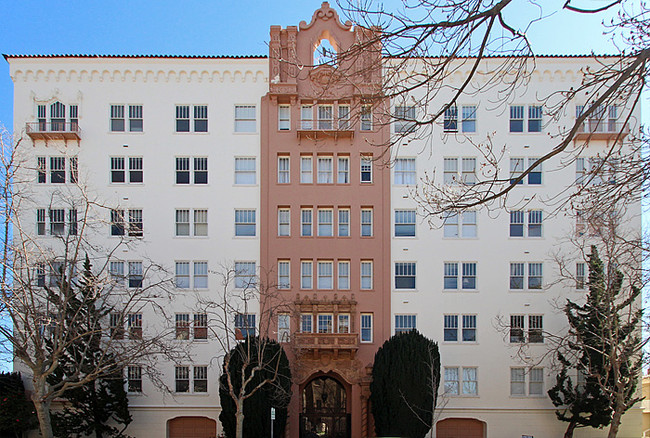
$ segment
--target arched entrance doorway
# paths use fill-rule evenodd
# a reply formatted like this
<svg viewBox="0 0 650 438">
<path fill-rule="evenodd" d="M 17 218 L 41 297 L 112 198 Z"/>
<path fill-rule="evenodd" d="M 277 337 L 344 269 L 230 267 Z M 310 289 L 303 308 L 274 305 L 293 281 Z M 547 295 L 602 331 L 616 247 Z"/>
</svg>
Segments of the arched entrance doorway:
<svg viewBox="0 0 650 438">
<path fill-rule="evenodd" d="M 302 411 L 300 418 L 301 438 L 312 438 L 311 432 L 315 432 L 319 438 L 350 438 L 350 415 L 347 411 L 347 393 L 345 387 L 337 380 L 328 376 L 321 376 L 313 379 L 305 385 L 301 395 L 302 401 Z"/>
<path fill-rule="evenodd" d="M 485 423 L 479 420 L 466 418 L 447 418 L 436 423 L 436 438 L 485 438 Z"/>
<path fill-rule="evenodd" d="M 217 425 L 215 420 L 205 417 L 177 417 L 168 421 L 169 438 L 216 438 Z"/>
</svg>

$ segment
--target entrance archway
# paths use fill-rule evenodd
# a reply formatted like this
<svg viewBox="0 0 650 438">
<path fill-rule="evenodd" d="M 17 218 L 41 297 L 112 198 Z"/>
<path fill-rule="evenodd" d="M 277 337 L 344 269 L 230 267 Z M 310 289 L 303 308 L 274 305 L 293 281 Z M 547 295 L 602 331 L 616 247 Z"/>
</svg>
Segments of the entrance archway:
<svg viewBox="0 0 650 438">
<path fill-rule="evenodd" d="M 168 421 L 169 438 L 216 438 L 217 430 L 216 420 L 205 417 L 177 417 Z"/>
<path fill-rule="evenodd" d="M 301 438 L 309 436 L 310 432 L 316 432 L 320 438 L 351 438 L 350 415 L 347 411 L 347 401 L 348 395 L 345 387 L 337 379 L 327 376 L 321 376 L 313 379 L 306 384 L 301 394 L 302 404 L 302 411 L 300 419 Z"/>
<path fill-rule="evenodd" d="M 485 438 L 485 423 L 477 419 L 461 418 L 449 418 L 437 422 L 436 427 L 436 438 Z"/>
</svg>

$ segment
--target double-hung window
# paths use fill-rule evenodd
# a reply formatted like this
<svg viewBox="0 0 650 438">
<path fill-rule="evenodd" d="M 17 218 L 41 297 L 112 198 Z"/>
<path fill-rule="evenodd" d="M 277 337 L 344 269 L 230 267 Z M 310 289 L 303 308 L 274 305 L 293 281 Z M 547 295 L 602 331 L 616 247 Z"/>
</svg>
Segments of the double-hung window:
<svg viewBox="0 0 650 438">
<path fill-rule="evenodd" d="M 527 176 L 527 185 L 542 185 L 542 177 L 543 173 L 542 172 L 543 164 L 541 163 L 535 165 L 539 158 L 535 157 L 528 157 L 528 167 L 532 169 Z"/>
<path fill-rule="evenodd" d="M 416 315 L 412 314 L 401 314 L 399 315 L 395 315 L 395 334 L 404 333 L 408 332 L 417 328 L 417 319 Z"/>
<path fill-rule="evenodd" d="M 372 173 L 373 159 L 371 155 L 362 155 L 360 165 L 360 179 L 361 183 L 372 183 Z"/>
<path fill-rule="evenodd" d="M 444 115 L 443 128 L 444 132 L 458 132 L 458 111 L 456 106 L 451 106 L 444 110 Z"/>
<path fill-rule="evenodd" d="M 190 393 L 190 366 L 175 366 L 175 393 Z"/>
<path fill-rule="evenodd" d="M 463 342 L 476 342 L 477 320 L 477 315 L 444 315 L 443 337 L 445 342 L 458 342 L 459 340 Z M 459 317 L 462 322 L 462 329 L 461 336 L 459 339 Z"/>
<path fill-rule="evenodd" d="M 128 117 L 129 121 L 128 128 L 129 132 L 143 132 L 143 105 L 128 105 Z M 124 132 L 126 127 L 125 120 L 125 105 L 111 105 L 111 120 L 110 127 L 111 132 Z"/>
<path fill-rule="evenodd" d="M 350 184 L 349 173 L 349 156 L 338 156 L 337 179 L 337 184 Z"/>
<path fill-rule="evenodd" d="M 514 367 L 510 369 L 510 396 L 540 396 L 544 395 L 544 368 L 531 368 L 527 369 L 522 367 Z M 528 377 L 528 387 L 527 389 L 526 380 Z"/>
<path fill-rule="evenodd" d="M 444 367 L 444 384 L 445 394 L 450 395 L 463 395 L 474 396 L 478 394 L 477 369 L 476 367 Z"/>
<path fill-rule="evenodd" d="M 350 130 L 350 105 L 344 104 L 338 104 L 338 129 L 343 130 Z"/>
<path fill-rule="evenodd" d="M 473 238 L 477 237 L 477 211 L 466 211 L 461 213 L 455 213 L 449 212 L 445 215 L 443 225 L 444 238 Z"/>
<path fill-rule="evenodd" d="M 127 391 L 130 393 L 142 393 L 142 366 L 127 366 Z"/>
<path fill-rule="evenodd" d="M 290 184 L 290 157 L 288 156 L 282 155 L 278 157 L 278 171 L 277 180 L 278 184 Z"/>
<path fill-rule="evenodd" d="M 285 343 L 290 341 L 290 314 L 286 313 L 280 313 L 277 320 L 278 326 L 278 342 Z"/>
<path fill-rule="evenodd" d="M 207 366 L 193 366 L 193 389 L 194 393 L 207 393 L 208 389 L 208 377 Z"/>
<path fill-rule="evenodd" d="M 141 157 L 110 157 L 111 169 L 110 173 L 111 183 L 127 183 L 126 172 L 126 163 L 128 158 L 128 183 L 143 183 L 143 158 Z"/>
<path fill-rule="evenodd" d="M 143 263 L 139 261 L 128 261 L 128 284 L 129 288 L 141 288 L 143 284 Z"/>
<path fill-rule="evenodd" d="M 576 289 L 579 290 L 583 290 L 585 289 L 586 279 L 586 264 L 583 262 L 579 262 L 577 263 L 576 264 Z"/>
<path fill-rule="evenodd" d="M 312 156 L 301 156 L 301 173 L 300 182 L 304 184 L 309 184 L 313 183 L 313 173 Z"/>
<path fill-rule="evenodd" d="M 371 131 L 373 126 L 372 117 L 372 105 L 361 105 L 360 120 L 360 127 L 361 131 Z"/>
<path fill-rule="evenodd" d="M 443 179 L 444 184 L 456 184 L 459 182 L 458 177 L 458 158 L 444 158 L 444 162 Z"/>
<path fill-rule="evenodd" d="M 194 125 L 193 123 L 194 132 L 208 132 L 208 109 L 207 105 L 195 105 L 191 108 L 190 105 L 176 105 L 176 132 L 191 132 L 191 121 L 193 116 Z"/>
<path fill-rule="evenodd" d="M 245 289 L 255 287 L 257 283 L 256 278 L 256 263 L 252 262 L 236 261 L 235 263 L 234 276 L 235 274 L 234 283 L 235 288 L 241 289 Z"/>
<path fill-rule="evenodd" d="M 416 229 L 416 210 L 395 210 L 394 214 L 395 216 L 395 224 L 394 233 L 395 237 L 414 237 Z"/>
<path fill-rule="evenodd" d="M 123 286 L 125 282 L 124 267 L 124 261 L 109 261 L 109 275 L 112 282 L 116 285 Z"/>
<path fill-rule="evenodd" d="M 317 182 L 320 184 L 333 184 L 333 157 L 318 157 L 317 162 Z"/>
<path fill-rule="evenodd" d="M 520 262 L 513 263 L 510 263 L 510 290 L 523 290 L 525 285 L 531 290 L 541 290 L 543 286 L 543 263 L 539 262 L 528 263 L 528 269 L 526 269 L 526 263 Z"/>
<path fill-rule="evenodd" d="M 369 237 L 373 236 L 373 209 L 369 208 L 361 208 L 361 237 Z"/>
<path fill-rule="evenodd" d="M 350 315 L 348 314 L 340 314 L 342 313 L 338 314 L 337 329 L 337 333 L 346 334 L 346 333 L 350 333 Z"/>
<path fill-rule="evenodd" d="M 290 289 L 290 261 L 286 260 L 278 261 L 278 289 Z"/>
<path fill-rule="evenodd" d="M 415 166 L 416 162 L 415 158 L 396 158 L 394 165 L 394 185 L 416 185 L 416 168 Z"/>
<path fill-rule="evenodd" d="M 301 236 L 307 237 L 312 236 L 313 210 L 310 208 L 302 208 L 301 211 Z"/>
<path fill-rule="evenodd" d="M 318 209 L 318 236 L 322 236 L 329 237 L 333 236 L 333 209 Z"/>
<path fill-rule="evenodd" d="M 256 116 L 256 105 L 235 105 L 235 120 L 234 131 L 237 132 L 248 133 L 252 133 L 256 132 L 257 127 Z"/>
<path fill-rule="evenodd" d="M 240 236 L 251 237 L 256 235 L 256 211 L 253 209 L 245 209 L 240 210 L 235 210 L 235 236 Z"/>
<path fill-rule="evenodd" d="M 415 130 L 416 124 L 415 126 L 416 111 L 414 106 L 405 106 L 395 106 L 394 113 L 394 123 L 393 121 L 394 132 L 400 134 L 404 134 L 412 132 Z"/>
<path fill-rule="evenodd" d="M 371 343 L 373 340 L 373 313 L 361 313 L 361 337 L 360 341 L 363 343 Z"/>
<path fill-rule="evenodd" d="M 416 289 L 416 262 L 395 262 L 395 289 Z"/>
<path fill-rule="evenodd" d="M 361 271 L 361 290 L 371 290 L 373 287 L 373 261 L 361 261 L 360 265 Z"/>
<path fill-rule="evenodd" d="M 131 237 L 143 237 L 143 214 L 141 209 L 129 209 L 128 212 L 128 235 Z"/>
<path fill-rule="evenodd" d="M 240 333 L 242 338 L 250 337 L 255 336 L 256 326 L 256 314 L 251 314 L 239 313 L 235 315 L 234 323 L 236 331 Z"/>
<path fill-rule="evenodd" d="M 110 229 L 110 236 L 121 236 L 125 235 L 125 210 L 111 210 Z"/>
<path fill-rule="evenodd" d="M 235 185 L 252 185 L 256 184 L 256 159 L 253 157 L 235 157 Z"/>
<path fill-rule="evenodd" d="M 350 290 L 350 261 L 338 261 L 338 290 Z"/>
<path fill-rule="evenodd" d="M 524 180 L 522 179 L 518 181 L 517 180 L 523 172 L 524 168 L 524 158 L 519 157 L 510 158 L 510 184 L 523 184 Z"/>
<path fill-rule="evenodd" d="M 208 157 L 176 157 L 176 184 L 208 184 Z"/>
<path fill-rule="evenodd" d="M 127 325 L 129 333 L 131 339 L 142 339 L 143 328 L 142 321 L 142 313 L 129 313 L 127 316 Z"/>
<path fill-rule="evenodd" d="M 445 342 L 458 342 L 458 315 L 444 315 L 443 322 L 444 320 L 443 333 L 443 338 Z"/>
<path fill-rule="evenodd" d="M 189 340 L 190 336 L 190 315 L 186 313 L 178 314 L 178 312 L 175 316 L 175 340 Z"/>
<path fill-rule="evenodd" d="M 301 289 L 312 289 L 313 285 L 312 281 L 313 277 L 313 261 L 306 261 L 302 260 L 301 263 Z"/>
<path fill-rule="evenodd" d="M 528 107 L 528 132 L 542 132 L 542 106 L 532 105 Z"/>
<path fill-rule="evenodd" d="M 208 319 L 206 313 L 198 313 L 193 315 L 193 334 L 195 340 L 206 340 L 208 337 Z"/>
<path fill-rule="evenodd" d="M 525 116 L 526 114 L 524 105 L 514 105 L 510 107 L 510 116 L 509 131 L 515 133 L 520 133 L 525 131 L 526 127 L 528 132 L 542 132 L 542 117 L 543 107 L 539 105 L 532 105 L 528 106 L 527 117 L 527 126 L 525 123 Z"/>
<path fill-rule="evenodd" d="M 464 262 L 460 264 L 460 272 L 461 276 L 460 281 L 461 288 L 464 290 L 475 290 L 477 287 L 477 263 L 473 262 Z M 443 281 L 444 289 L 449 290 L 459 289 L 459 263 L 455 262 L 444 262 L 444 274 Z"/>
<path fill-rule="evenodd" d="M 177 209 L 175 212 L 175 235 L 180 237 L 193 235 L 194 236 L 207 236 L 208 226 L 208 210 L 198 209 L 194 210 L 186 209 Z M 193 212 L 193 223 L 191 223 L 191 215 Z"/>
<path fill-rule="evenodd" d="M 318 269 L 317 288 L 326 290 L 333 289 L 333 261 L 318 261 L 317 265 Z"/>
<path fill-rule="evenodd" d="M 476 113 L 477 109 L 475 105 L 469 105 L 467 106 L 462 106 L 462 131 L 465 133 L 471 133 L 476 132 Z"/>
<path fill-rule="evenodd" d="M 278 236 L 290 236 L 290 208 L 279 208 L 278 211 Z"/>
<path fill-rule="evenodd" d="M 317 314 L 317 325 L 318 333 L 333 333 L 333 315 L 329 314 Z"/>
<path fill-rule="evenodd" d="M 300 332 L 303 333 L 312 333 L 313 331 L 313 315 L 311 314 L 301 314 L 300 323 Z"/>
<path fill-rule="evenodd" d="M 111 105 L 110 110 L 110 128 L 111 132 L 125 132 L 125 122 L 124 105 Z"/>
<path fill-rule="evenodd" d="M 318 105 L 318 130 L 329 130 L 333 129 L 333 105 Z"/>
<path fill-rule="evenodd" d="M 301 105 L 301 130 L 310 130 L 314 129 L 313 110 L 313 105 Z"/>
<path fill-rule="evenodd" d="M 287 131 L 291 129 L 291 109 L 290 105 L 278 105 L 278 130 L 283 131 Z"/>
<path fill-rule="evenodd" d="M 338 208 L 338 237 L 350 237 L 350 208 Z"/>
<path fill-rule="evenodd" d="M 63 184 L 66 182 L 65 161 L 65 157 L 50 157 L 50 183 L 57 184 Z"/>
<path fill-rule="evenodd" d="M 542 230 L 543 214 L 542 210 L 530 210 L 526 212 L 520 210 L 510 211 L 510 220 L 509 233 L 510 237 L 542 237 Z"/>
<path fill-rule="evenodd" d="M 65 234 L 65 209 L 49 209 L 50 231 L 50 235 L 57 236 L 61 236 Z"/>
<path fill-rule="evenodd" d="M 524 105 L 515 105 L 510 107 L 510 132 L 524 132 Z"/>
</svg>

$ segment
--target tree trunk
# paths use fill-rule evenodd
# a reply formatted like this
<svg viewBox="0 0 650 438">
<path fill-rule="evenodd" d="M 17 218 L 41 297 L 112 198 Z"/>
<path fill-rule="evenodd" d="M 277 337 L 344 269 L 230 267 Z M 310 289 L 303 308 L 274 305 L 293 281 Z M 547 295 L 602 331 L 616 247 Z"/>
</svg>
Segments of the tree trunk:
<svg viewBox="0 0 650 438">
<path fill-rule="evenodd" d="M 613 414 L 611 423 L 610 428 L 608 434 L 608 438 L 616 438 L 617 436 L 622 416 L 621 409 L 615 409 Z"/>
<path fill-rule="evenodd" d="M 39 423 L 39 428 L 42 438 L 53 438 L 53 433 L 50 414 L 50 403 L 41 401 L 36 392 L 32 397 L 36 411 L 37 416 Z"/>
<path fill-rule="evenodd" d="M 570 422 L 564 435 L 564 438 L 572 438 L 573 436 L 573 434 L 577 424 L 574 421 Z"/>
<path fill-rule="evenodd" d="M 244 415 L 243 408 L 244 403 L 243 402 L 237 403 L 236 418 L 236 438 L 243 438 Z"/>
</svg>

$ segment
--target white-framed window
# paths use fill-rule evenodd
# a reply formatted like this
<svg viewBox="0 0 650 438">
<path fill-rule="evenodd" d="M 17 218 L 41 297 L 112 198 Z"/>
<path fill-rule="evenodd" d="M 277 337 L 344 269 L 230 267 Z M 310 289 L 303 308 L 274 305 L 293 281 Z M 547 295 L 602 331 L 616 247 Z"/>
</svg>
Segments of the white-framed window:
<svg viewBox="0 0 650 438">
<path fill-rule="evenodd" d="M 412 210 L 394 210 L 394 237 L 414 237 L 416 230 L 416 211 L 411 209 Z"/>
<path fill-rule="evenodd" d="M 193 393 L 208 393 L 208 377 L 207 366 L 193 366 Z"/>
<path fill-rule="evenodd" d="M 329 130 L 333 129 L 333 106 L 330 104 L 326 105 L 320 104 L 322 105 L 318 105 L 317 111 L 318 115 L 318 130 Z"/>
<path fill-rule="evenodd" d="M 241 133 L 252 133 L 256 132 L 257 127 L 256 116 L 256 105 L 235 105 L 234 114 L 234 131 Z"/>
<path fill-rule="evenodd" d="M 243 313 L 239 313 L 235 315 L 234 322 L 235 329 L 237 335 L 241 334 L 241 338 L 243 338 L 255 336 L 256 332 L 256 314 Z"/>
<path fill-rule="evenodd" d="M 343 130 L 350 130 L 350 105 L 346 104 L 338 104 L 338 129 Z"/>
<path fill-rule="evenodd" d="M 317 263 L 318 274 L 317 279 L 317 289 L 323 289 L 328 290 L 333 289 L 333 261 L 320 261 L 320 259 Z"/>
<path fill-rule="evenodd" d="M 190 340 L 190 315 L 187 313 L 176 313 L 175 316 L 175 340 Z"/>
<path fill-rule="evenodd" d="M 128 235 L 131 237 L 143 237 L 143 211 L 140 209 L 129 209 L 128 212 Z"/>
<path fill-rule="evenodd" d="M 51 184 L 78 183 L 78 157 L 74 157 L 56 156 L 50 157 L 38 156 L 37 159 L 36 171 L 37 169 L 37 183 L 44 184 L 48 181 L 47 175 L 49 170 L 49 181 Z M 66 161 L 69 160 L 68 178 L 66 180 Z"/>
<path fill-rule="evenodd" d="M 301 263 L 301 289 L 312 289 L 313 285 L 313 261 L 307 261 L 303 260 Z"/>
<path fill-rule="evenodd" d="M 541 185 L 543 181 L 543 163 L 535 164 L 539 159 L 538 157 L 531 157 L 527 158 L 528 166 L 531 170 L 527 176 L 527 185 Z"/>
<path fill-rule="evenodd" d="M 314 122 L 313 105 L 301 105 L 301 130 L 310 130 L 314 129 Z"/>
<path fill-rule="evenodd" d="M 143 132 L 143 105 L 128 105 L 128 120 L 129 118 L 128 128 L 129 132 Z M 125 105 L 111 105 L 110 112 L 111 112 L 110 127 L 111 132 L 125 132 Z"/>
<path fill-rule="evenodd" d="M 313 171 L 312 156 L 301 156 L 301 173 L 300 182 L 303 184 L 309 184 L 313 183 Z"/>
<path fill-rule="evenodd" d="M 394 185 L 416 185 L 416 158 L 396 158 L 394 164 Z"/>
<path fill-rule="evenodd" d="M 528 263 L 528 289 L 538 290 L 542 289 L 543 281 L 543 263 L 539 262 L 532 263 Z"/>
<path fill-rule="evenodd" d="M 373 127 L 372 112 L 372 105 L 363 104 L 361 105 L 360 118 L 360 131 L 372 131 Z"/>
<path fill-rule="evenodd" d="M 186 261 L 176 261 L 175 264 L 175 287 L 179 289 L 189 289 L 191 284 L 190 277 L 190 262 Z"/>
<path fill-rule="evenodd" d="M 137 365 L 133 366 L 127 366 L 127 391 L 130 393 L 142 393 L 142 367 Z"/>
<path fill-rule="evenodd" d="M 396 262 L 394 268 L 395 266 L 395 275 L 394 279 L 395 289 L 416 289 L 416 262 Z"/>
<path fill-rule="evenodd" d="M 208 265 L 206 261 L 193 261 L 193 280 L 195 289 L 207 289 L 208 285 Z"/>
<path fill-rule="evenodd" d="M 360 266 L 361 276 L 361 283 L 360 288 L 363 290 L 371 290 L 373 287 L 373 262 L 368 260 L 369 261 L 361 261 Z"/>
<path fill-rule="evenodd" d="M 510 184 L 523 184 L 524 180 L 522 179 L 516 183 L 516 179 L 520 177 L 523 172 L 524 168 L 524 158 L 520 157 L 511 157 L 510 160 Z"/>
<path fill-rule="evenodd" d="M 536 367 L 527 369 L 523 367 L 512 367 L 510 370 L 510 395 L 513 396 L 534 396 L 533 397 L 545 395 L 544 388 L 544 369 L 540 367 Z M 528 385 L 526 385 L 526 381 L 528 378 Z"/>
<path fill-rule="evenodd" d="M 476 105 L 463 105 L 462 108 L 462 121 L 461 119 L 462 131 L 465 133 L 472 133 L 476 132 L 476 113 L 477 109 Z"/>
<path fill-rule="evenodd" d="M 141 313 L 128 313 L 127 316 L 127 326 L 130 338 L 133 339 L 142 339 L 143 329 L 143 319 Z"/>
<path fill-rule="evenodd" d="M 516 314 L 514 315 L 510 315 L 510 322 L 509 333 L 510 343 L 521 343 L 525 342 L 532 343 L 544 343 L 544 332 L 543 315 L 526 315 Z"/>
<path fill-rule="evenodd" d="M 458 315 L 444 315 L 443 322 L 443 338 L 445 342 L 458 342 Z"/>
<path fill-rule="evenodd" d="M 290 261 L 286 260 L 278 261 L 278 289 L 290 289 Z"/>
<path fill-rule="evenodd" d="M 586 281 L 586 264 L 583 262 L 577 262 L 576 265 L 576 289 L 579 290 L 583 290 L 585 289 Z"/>
<path fill-rule="evenodd" d="M 251 237 L 256 235 L 256 210 L 252 209 L 235 209 L 235 236 L 246 237 Z"/>
<path fill-rule="evenodd" d="M 525 212 L 521 210 L 510 211 L 510 222 L 509 233 L 510 237 L 532 237 L 530 238 L 542 237 L 543 210 L 529 210 Z"/>
<path fill-rule="evenodd" d="M 360 162 L 360 179 L 361 183 L 372 183 L 372 175 L 373 159 L 371 155 L 362 155 Z"/>
<path fill-rule="evenodd" d="M 278 171 L 277 180 L 278 184 L 290 184 L 290 157 L 285 155 L 279 155 L 278 158 Z"/>
<path fill-rule="evenodd" d="M 290 208 L 278 208 L 278 236 L 290 236 L 290 218 L 291 214 Z"/>
<path fill-rule="evenodd" d="M 346 333 L 350 333 L 350 314 L 338 314 L 337 323 L 337 333 L 346 334 Z"/>
<path fill-rule="evenodd" d="M 175 393 L 190 393 L 190 366 L 175 366 Z"/>
<path fill-rule="evenodd" d="M 312 226 L 313 222 L 313 210 L 310 208 L 302 208 L 301 211 L 301 236 L 308 237 L 313 235 L 313 230 Z"/>
<path fill-rule="evenodd" d="M 445 157 L 443 160 L 444 165 L 443 182 L 446 184 L 455 184 L 459 182 L 458 177 L 458 158 Z"/>
<path fill-rule="evenodd" d="M 256 157 L 235 157 L 235 185 L 252 185 L 256 184 Z"/>
<path fill-rule="evenodd" d="M 444 367 L 444 384 L 445 394 L 450 395 L 462 395 L 473 396 L 478 395 L 477 367 Z"/>
<path fill-rule="evenodd" d="M 125 284 L 124 261 L 109 261 L 109 273 L 111 281 L 116 285 L 122 286 Z"/>
<path fill-rule="evenodd" d="M 395 133 L 404 134 L 409 133 L 414 131 L 416 126 L 415 122 L 416 116 L 416 110 L 414 106 L 397 105 L 394 109 L 394 117 L 393 128 Z"/>
<path fill-rule="evenodd" d="M 476 177 L 476 158 L 470 157 L 463 157 L 461 163 L 462 163 L 461 174 L 461 180 L 463 184 L 471 185 L 475 184 L 477 180 Z"/>
<path fill-rule="evenodd" d="M 324 237 L 322 236 L 328 237 L 333 236 L 333 209 L 318 209 L 318 236 Z"/>
<path fill-rule="evenodd" d="M 373 237 L 373 208 L 361 208 L 361 237 Z"/>
<path fill-rule="evenodd" d="M 350 237 L 350 208 L 338 208 L 338 237 Z"/>
<path fill-rule="evenodd" d="M 524 132 L 524 105 L 514 105 L 510 107 L 510 115 L 509 132 Z"/>
<path fill-rule="evenodd" d="M 417 328 L 417 319 L 416 315 L 412 314 L 395 314 L 395 334 L 403 333 L 408 332 Z"/>
<path fill-rule="evenodd" d="M 329 156 L 325 157 L 320 155 L 317 159 L 317 184 L 333 184 L 333 157 Z"/>
<path fill-rule="evenodd" d="M 462 290 L 475 290 L 477 287 L 477 262 L 462 262 L 460 265 L 461 268 L 460 273 L 461 275 L 460 282 Z M 449 290 L 457 290 L 459 287 L 459 263 L 455 262 L 444 262 L 444 289 Z"/>
<path fill-rule="evenodd" d="M 208 285 L 208 265 L 206 261 L 195 261 L 191 262 L 187 261 L 177 261 L 175 264 L 175 287 L 181 289 L 188 289 L 192 287 L 195 289 L 207 289 Z"/>
<path fill-rule="evenodd" d="M 444 315 L 443 322 L 443 338 L 445 342 L 476 342 L 477 328 L 477 316 L 472 314 L 468 315 L 461 315 L 450 314 Z M 459 338 L 459 320 L 462 324 L 461 329 L 461 335 Z"/>
<path fill-rule="evenodd" d="M 143 157 L 110 157 L 110 183 L 122 183 L 141 184 L 143 181 Z M 128 182 L 126 177 L 127 173 L 126 164 L 128 161 Z"/>
<path fill-rule="evenodd" d="M 278 130 L 283 131 L 287 131 L 291 129 L 291 109 L 290 105 L 278 105 Z"/>
<path fill-rule="evenodd" d="M 350 261 L 338 261 L 338 290 L 350 290 Z"/>
<path fill-rule="evenodd" d="M 460 214 L 449 212 L 445 214 L 443 226 L 444 237 L 449 238 L 473 238 L 477 237 L 477 211 L 465 211 Z"/>
<path fill-rule="evenodd" d="M 301 333 L 312 333 L 313 331 L 313 315 L 311 314 L 301 314 L 300 325 L 300 329 Z"/>
<path fill-rule="evenodd" d="M 176 164 L 175 181 L 176 184 L 194 184 L 196 185 L 208 183 L 208 157 L 176 157 L 175 160 Z"/>
<path fill-rule="evenodd" d="M 443 128 L 444 132 L 458 132 L 458 111 L 456 105 L 449 107 L 445 109 L 444 113 Z"/>
<path fill-rule="evenodd" d="M 472 157 L 445 157 L 443 160 L 443 184 L 464 184 L 471 185 L 475 184 L 477 180 L 476 175 L 476 158 Z M 459 174 L 459 161 L 461 165 L 460 172 Z"/>
<path fill-rule="evenodd" d="M 279 313 L 278 316 L 278 342 L 282 343 L 286 343 L 290 341 L 290 315 L 287 313 Z"/>
<path fill-rule="evenodd" d="M 195 340 L 208 340 L 208 319 L 206 313 L 197 313 L 193 315 L 193 335 Z"/>
<path fill-rule="evenodd" d="M 333 314 L 317 314 L 317 333 L 333 333 Z"/>
<path fill-rule="evenodd" d="M 543 287 L 543 262 L 534 262 L 528 263 L 528 269 L 526 269 L 526 263 L 522 262 L 514 262 L 510 264 L 510 290 L 523 290 L 525 285 L 531 290 L 541 290 Z"/>
<path fill-rule="evenodd" d="M 234 272 L 235 276 L 234 283 L 235 288 L 244 289 L 256 286 L 257 282 L 256 273 L 256 262 L 240 261 L 236 261 L 234 267 L 235 268 Z"/>
<path fill-rule="evenodd" d="M 143 263 L 140 261 L 128 261 L 128 288 L 141 288 L 143 283 Z"/>
<path fill-rule="evenodd" d="M 542 117 L 543 109 L 541 105 L 528 105 L 527 120 L 528 122 L 526 127 L 525 120 L 525 116 L 526 114 L 524 105 L 512 105 L 510 108 L 510 115 L 509 132 L 518 133 L 524 132 L 525 127 L 527 128 L 527 132 L 542 132 Z"/>
<path fill-rule="evenodd" d="M 180 237 L 186 237 L 190 236 L 199 237 L 203 237 L 208 235 L 208 213 L 207 209 L 175 209 L 175 236 Z"/>
<path fill-rule="evenodd" d="M 111 210 L 110 217 L 110 236 L 125 236 L 125 210 Z M 43 230 L 45 225 L 44 218 L 45 210 L 41 210 L 43 211 Z M 39 234 L 45 234 L 40 232 L 40 227 L 41 225 L 39 221 Z M 40 209 L 39 212 L 40 215 Z"/>
<path fill-rule="evenodd" d="M 360 341 L 363 343 L 369 343 L 373 342 L 373 313 L 361 313 L 360 317 L 361 323 L 360 325 L 361 329 L 361 337 Z"/>
<path fill-rule="evenodd" d="M 338 156 L 337 179 L 337 184 L 350 184 L 349 173 L 350 160 L 349 156 Z"/>
<path fill-rule="evenodd" d="M 528 132 L 542 132 L 542 105 L 529 105 L 528 108 Z"/>
<path fill-rule="evenodd" d="M 36 213 L 37 235 L 63 236 L 66 235 L 77 235 L 78 231 L 78 213 L 76 209 L 51 208 L 49 209 L 39 208 Z"/>
<path fill-rule="evenodd" d="M 191 132 L 191 128 L 193 127 L 193 132 L 208 132 L 208 105 L 193 105 L 191 108 L 190 105 L 176 105 L 176 132 Z M 194 121 L 193 125 L 190 121 Z"/>
</svg>

